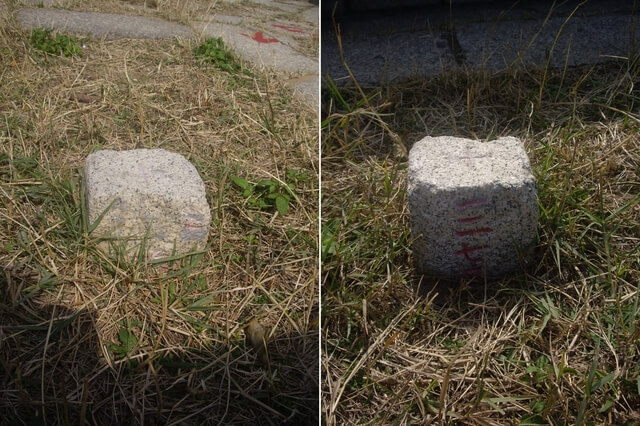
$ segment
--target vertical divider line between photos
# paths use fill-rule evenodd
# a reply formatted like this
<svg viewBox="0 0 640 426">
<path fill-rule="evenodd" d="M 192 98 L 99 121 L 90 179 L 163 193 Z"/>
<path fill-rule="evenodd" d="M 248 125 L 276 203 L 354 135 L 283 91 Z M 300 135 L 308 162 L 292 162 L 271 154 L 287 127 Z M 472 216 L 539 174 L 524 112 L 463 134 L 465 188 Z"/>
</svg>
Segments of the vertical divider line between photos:
<svg viewBox="0 0 640 426">
<path fill-rule="evenodd" d="M 318 375 L 318 424 L 322 425 L 322 325 L 322 259 L 321 255 L 322 243 L 322 147 L 321 108 L 321 82 L 322 40 L 322 21 L 321 16 L 322 4 L 322 0 L 318 1 L 318 53 L 317 84 L 317 91 L 318 95 L 317 100 L 317 129 L 318 151 L 318 201 L 317 228 L 318 236 L 317 240 L 318 278 Z"/>
</svg>

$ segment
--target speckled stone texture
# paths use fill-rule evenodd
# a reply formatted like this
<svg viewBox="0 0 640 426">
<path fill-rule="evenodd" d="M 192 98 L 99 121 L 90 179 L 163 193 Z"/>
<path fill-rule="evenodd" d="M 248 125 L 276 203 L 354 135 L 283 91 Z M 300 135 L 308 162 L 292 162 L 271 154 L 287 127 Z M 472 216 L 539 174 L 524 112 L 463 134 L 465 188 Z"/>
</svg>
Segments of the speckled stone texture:
<svg viewBox="0 0 640 426">
<path fill-rule="evenodd" d="M 454 137 L 443 136 L 439 137 L 426 137 L 415 144 L 409 153 L 408 182 L 408 194 L 412 233 L 417 238 L 414 244 L 414 256 L 420 273 L 433 274 L 443 279 L 479 278 L 496 279 L 520 270 L 527 252 L 536 241 L 538 214 L 536 181 L 532 174 L 528 157 L 520 140 L 512 137 L 505 137 L 489 142 L 482 142 Z"/>
<path fill-rule="evenodd" d="M 181 155 L 161 149 L 138 149 L 125 151 L 103 150 L 92 153 L 86 159 L 84 173 L 85 200 L 89 223 L 94 223 L 105 210 L 109 209 L 91 236 L 116 237 L 116 244 L 122 244 L 129 257 L 137 255 L 145 239 L 147 260 L 151 260 L 202 249 L 206 246 L 211 218 L 210 211 L 205 194 L 205 186 L 194 166 Z M 108 252 L 110 244 L 102 241 L 100 248 Z"/>
</svg>

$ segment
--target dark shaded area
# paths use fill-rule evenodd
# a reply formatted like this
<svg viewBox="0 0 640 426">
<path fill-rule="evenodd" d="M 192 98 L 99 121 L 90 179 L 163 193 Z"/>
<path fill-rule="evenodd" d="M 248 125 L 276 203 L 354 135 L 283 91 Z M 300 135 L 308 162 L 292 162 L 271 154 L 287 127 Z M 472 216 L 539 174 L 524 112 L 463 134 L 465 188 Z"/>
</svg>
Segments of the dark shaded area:
<svg viewBox="0 0 640 426">
<path fill-rule="evenodd" d="M 24 281 L 20 286 L 29 288 L 36 276 L 25 271 L 6 270 L 0 280 L 0 317 L 4 318 L 0 332 L 0 424 L 168 424 L 174 422 L 181 424 L 248 424 L 265 425 L 278 424 L 315 425 L 318 421 L 317 405 L 318 397 L 317 365 L 304 365 L 304 360 L 314 359 L 307 352 L 317 354 L 317 333 L 295 336 L 275 335 L 269 343 L 274 379 L 270 379 L 267 372 L 255 358 L 255 354 L 241 342 L 231 342 L 229 347 L 218 345 L 208 348 L 183 348 L 170 352 L 158 352 L 150 356 L 132 353 L 130 358 L 117 356 L 110 342 L 100 342 L 96 330 L 98 326 L 95 311 L 88 309 L 72 310 L 57 304 L 41 304 L 35 299 L 28 298 L 12 303 L 8 288 L 16 288 L 16 281 Z M 72 284 L 54 280 L 48 281 L 47 288 Z M 106 361 L 100 347 L 113 357 L 111 367 Z M 295 388 L 307 390 L 293 399 L 291 390 Z M 228 394 L 225 405 L 219 394 Z"/>
<path fill-rule="evenodd" d="M 596 63 L 627 56 L 635 49 L 638 42 L 638 20 L 637 7 L 634 2 L 607 2 L 600 0 L 555 2 L 551 1 L 531 2 L 498 1 L 492 2 L 446 2 L 428 5 L 423 2 L 412 2 L 416 7 L 403 7 L 399 5 L 383 10 L 358 8 L 359 2 L 351 0 L 341 9 L 343 13 L 324 13 L 322 17 L 322 66 L 323 86 L 329 77 L 339 85 L 357 84 L 348 76 L 351 72 L 357 83 L 363 85 L 394 84 L 419 76 L 431 77 L 446 73 L 476 70 L 499 72 L 518 67 L 550 67 L 555 69 Z M 388 6 L 393 2 L 373 2 Z"/>
<path fill-rule="evenodd" d="M 568 14 L 582 2 L 577 0 L 558 2 L 547 0 L 533 2 L 529 1 L 499 0 L 492 1 L 456 0 L 404 0 L 400 1 L 378 0 L 371 1 L 363 0 L 331 0 L 322 2 L 322 19 L 329 19 L 333 13 L 342 20 L 370 20 L 379 17 L 395 19 L 399 23 L 411 20 L 419 20 L 426 16 L 436 19 L 447 19 L 454 13 L 456 23 L 472 20 L 474 21 L 502 17 L 506 19 L 539 18 L 544 18 L 554 5 L 554 10 L 551 16 L 562 16 Z M 577 16 L 591 16 L 605 12 L 609 14 L 616 13 L 628 13 L 633 10 L 633 2 L 627 1 L 619 1 L 613 2 L 602 0 L 589 0 L 581 7 Z"/>
</svg>

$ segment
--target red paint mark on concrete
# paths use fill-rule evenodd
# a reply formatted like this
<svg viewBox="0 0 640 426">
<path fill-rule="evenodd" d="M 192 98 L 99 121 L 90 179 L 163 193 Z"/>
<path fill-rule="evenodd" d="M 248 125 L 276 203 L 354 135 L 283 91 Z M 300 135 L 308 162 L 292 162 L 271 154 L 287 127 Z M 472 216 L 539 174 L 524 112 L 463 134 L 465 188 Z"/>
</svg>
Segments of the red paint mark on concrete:
<svg viewBox="0 0 640 426">
<path fill-rule="evenodd" d="M 483 227 L 485 228 L 480 228 L 471 230 L 461 231 L 456 231 L 456 235 L 461 237 L 464 236 L 474 235 L 480 233 L 488 233 L 493 231 L 493 229 L 489 227 Z"/>
<path fill-rule="evenodd" d="M 484 205 L 488 203 L 488 201 L 486 200 L 479 199 L 477 200 L 473 200 L 467 201 L 460 203 L 455 206 L 456 210 L 461 210 L 465 209 Z"/>
<path fill-rule="evenodd" d="M 260 43 L 266 44 L 271 43 L 275 43 L 279 42 L 279 40 L 274 38 L 265 38 L 264 34 L 261 32 L 255 32 L 252 36 L 243 33 L 242 35 L 251 38 L 251 39 Z"/>
<path fill-rule="evenodd" d="M 467 218 L 463 218 L 457 219 L 459 222 L 464 223 L 468 223 L 477 221 L 483 218 L 483 216 L 479 215 L 481 216 L 476 216 Z"/>
<path fill-rule="evenodd" d="M 456 255 L 463 255 L 468 261 L 473 262 L 479 262 L 483 260 L 480 258 L 473 258 L 468 254 L 475 251 L 482 250 L 488 248 L 488 246 L 484 245 L 485 246 L 469 247 L 465 242 L 463 245 L 463 249 L 459 251 L 456 252 Z"/>
<path fill-rule="evenodd" d="M 295 33 L 302 33 L 305 31 L 301 29 L 295 27 L 277 24 L 272 24 L 272 26 L 278 28 L 283 29 L 290 32 Z"/>
</svg>

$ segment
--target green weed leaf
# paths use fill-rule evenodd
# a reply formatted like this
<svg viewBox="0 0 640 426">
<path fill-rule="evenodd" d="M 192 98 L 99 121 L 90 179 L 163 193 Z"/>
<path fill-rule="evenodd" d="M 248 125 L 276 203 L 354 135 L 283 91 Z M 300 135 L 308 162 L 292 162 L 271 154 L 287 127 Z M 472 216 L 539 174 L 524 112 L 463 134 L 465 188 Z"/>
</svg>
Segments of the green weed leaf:
<svg viewBox="0 0 640 426">
<path fill-rule="evenodd" d="M 291 200 L 291 195 L 294 189 L 291 184 L 282 182 L 274 178 L 260 180 L 254 184 L 242 178 L 234 177 L 232 180 L 237 188 L 242 190 L 242 194 L 246 199 L 246 206 L 256 209 L 275 209 L 281 216 L 286 215 L 289 211 Z M 307 180 L 308 176 L 290 170 L 286 173 L 289 178 L 293 178 L 297 176 Z"/>
<path fill-rule="evenodd" d="M 204 43 L 203 43 L 194 49 L 194 54 L 199 61 L 204 64 L 211 64 L 224 71 L 230 72 L 239 71 L 241 68 L 233 54 L 224 44 L 223 39 L 219 37 L 217 38 L 207 38 Z"/>
<path fill-rule="evenodd" d="M 283 216 L 287 214 L 289 210 L 289 200 L 287 199 L 283 196 L 280 195 L 275 198 L 275 202 L 276 208 L 279 213 L 279 214 Z"/>
<path fill-rule="evenodd" d="M 232 182 L 240 188 L 245 190 L 249 188 L 251 186 L 247 180 L 239 177 L 232 177 Z"/>
<path fill-rule="evenodd" d="M 138 342 L 137 338 L 128 328 L 122 327 L 118 332 L 118 336 L 119 344 L 112 344 L 111 349 L 114 354 L 122 358 L 126 357 L 136 346 Z"/>
<path fill-rule="evenodd" d="M 119 339 L 123 346 L 127 347 L 128 349 L 132 349 L 136 345 L 138 341 L 135 335 L 129 330 L 125 328 L 121 328 L 119 331 L 118 335 Z"/>
<path fill-rule="evenodd" d="M 64 35 L 60 35 L 60 34 L 53 36 L 51 29 L 34 29 L 31 35 L 30 42 L 33 47 L 48 54 L 56 56 L 63 56 L 67 57 L 79 55 L 81 51 L 77 39 Z"/>
</svg>

